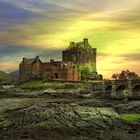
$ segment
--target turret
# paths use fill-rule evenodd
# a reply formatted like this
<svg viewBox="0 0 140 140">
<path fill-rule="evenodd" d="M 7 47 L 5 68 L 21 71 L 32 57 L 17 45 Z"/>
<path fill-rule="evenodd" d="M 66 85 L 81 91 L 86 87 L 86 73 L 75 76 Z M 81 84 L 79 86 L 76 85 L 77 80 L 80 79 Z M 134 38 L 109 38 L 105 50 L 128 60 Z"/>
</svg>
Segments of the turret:
<svg viewBox="0 0 140 140">
<path fill-rule="evenodd" d="M 39 56 L 36 56 L 36 60 L 39 60 Z"/>
<path fill-rule="evenodd" d="M 54 59 L 52 57 L 50 60 L 50 63 L 54 63 Z"/>
<path fill-rule="evenodd" d="M 23 62 L 25 62 L 26 58 L 23 58 Z"/>
<path fill-rule="evenodd" d="M 74 46 L 75 42 L 70 42 L 70 46 Z"/>
<path fill-rule="evenodd" d="M 89 39 L 85 38 L 82 40 L 84 41 L 84 45 L 88 45 L 88 40 Z"/>
</svg>

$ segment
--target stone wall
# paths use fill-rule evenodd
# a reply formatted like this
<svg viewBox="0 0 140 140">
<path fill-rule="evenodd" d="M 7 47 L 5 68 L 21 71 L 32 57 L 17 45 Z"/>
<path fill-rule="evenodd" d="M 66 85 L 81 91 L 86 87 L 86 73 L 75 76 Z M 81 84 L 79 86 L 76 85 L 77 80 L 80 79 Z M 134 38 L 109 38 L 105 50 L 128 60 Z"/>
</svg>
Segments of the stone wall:
<svg viewBox="0 0 140 140">
<path fill-rule="evenodd" d="M 71 65 L 67 63 L 59 62 L 57 63 L 44 63 L 44 70 L 43 75 L 44 79 L 60 80 L 73 81 L 80 81 L 81 79 L 80 73 L 74 64 L 72 65 L 71 63 Z"/>
<path fill-rule="evenodd" d="M 69 47 L 65 50 L 62 53 L 62 59 L 65 63 L 70 62 L 71 62 L 75 63 L 79 65 L 81 69 L 86 66 L 87 68 L 88 66 L 91 71 L 95 71 L 96 73 L 96 50 L 97 52 L 96 48 L 92 48 L 88 43 L 88 40 L 86 39 L 83 40 L 85 41 L 78 43 L 73 44 L 75 43 L 73 42 L 71 42 Z"/>
<path fill-rule="evenodd" d="M 88 67 L 91 72 L 96 73 L 96 48 L 92 48 L 88 42 L 88 39 L 84 39 L 83 42 L 79 42 L 77 43 L 71 42 L 69 47 L 64 51 L 62 53 L 62 61 L 55 61 L 52 59 L 51 58 L 50 62 L 42 63 L 38 56 L 36 58 L 30 59 L 23 58 L 23 60 L 20 64 L 19 66 L 20 76 L 20 80 L 22 81 L 26 81 L 30 79 L 52 79 L 70 81 L 81 81 L 81 72 L 84 67 Z"/>
<path fill-rule="evenodd" d="M 43 64 L 38 57 L 37 57 L 33 59 L 29 59 L 23 58 L 23 60 L 19 65 L 19 79 L 22 83 L 23 80 L 23 82 L 31 79 L 39 79 L 43 78 L 43 72 L 42 74 Z"/>
</svg>

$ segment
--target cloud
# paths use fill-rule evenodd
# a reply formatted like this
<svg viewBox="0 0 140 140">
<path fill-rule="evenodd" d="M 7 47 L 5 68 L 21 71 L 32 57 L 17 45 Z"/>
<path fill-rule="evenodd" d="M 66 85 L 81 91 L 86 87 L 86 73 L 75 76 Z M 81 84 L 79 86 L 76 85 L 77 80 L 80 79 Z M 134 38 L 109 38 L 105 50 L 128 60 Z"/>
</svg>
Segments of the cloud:
<svg viewBox="0 0 140 140">
<path fill-rule="evenodd" d="M 140 44 L 139 40 L 140 36 L 140 0 L 135 0 L 131 1 L 125 0 L 78 0 L 79 1 L 71 0 L 68 1 L 64 0 L 59 1 L 57 0 L 44 0 L 40 1 L 36 0 L 1 0 L 0 5 L 0 63 L 5 62 L 11 60 L 11 63 L 19 63 L 23 57 L 33 57 L 36 55 L 40 55 L 43 60 L 45 61 L 53 57 L 56 59 L 61 59 L 61 50 L 66 49 L 70 41 L 80 42 L 84 37 L 89 38 L 89 42 L 93 47 L 97 48 L 98 54 L 98 63 L 97 63 L 99 72 L 102 73 L 108 77 L 111 74 L 112 70 L 117 71 L 121 70 L 123 67 L 134 68 L 138 71 L 137 68 L 139 64 L 139 58 Z M 6 66 L 3 65 L 3 69 L 7 70 Z"/>
<path fill-rule="evenodd" d="M 132 53 L 121 55 L 119 56 L 125 58 L 126 60 L 127 61 L 131 61 L 129 60 L 134 61 L 138 61 L 139 63 L 140 59 L 140 53 L 139 52 L 137 53 Z"/>
<path fill-rule="evenodd" d="M 130 69 L 128 70 L 133 71 L 140 75 L 139 67 L 140 61 L 140 56 L 139 58 L 140 54 L 138 53 L 130 53 L 126 52 L 128 53 L 122 55 L 121 53 L 121 55 L 117 54 L 114 54 L 114 55 L 110 53 L 102 54 L 98 55 L 97 59 L 97 63 L 98 71 L 102 73 L 107 78 L 111 78 L 111 75 L 114 73 L 119 73 L 123 70 Z"/>
<path fill-rule="evenodd" d="M 19 54 L 19 55 L 24 53 L 27 52 L 37 52 L 41 49 L 35 48 L 37 49 L 29 47 L 25 46 L 27 47 L 23 46 L 19 46 L 5 45 L 0 45 L 0 58 L 10 55 L 14 55 Z"/>
<path fill-rule="evenodd" d="M 0 70 L 3 71 L 10 72 L 18 69 L 18 64 L 16 62 L 8 61 L 2 61 L 4 62 L 0 62 Z"/>
<path fill-rule="evenodd" d="M 35 14 L 24 9 L 19 8 L 21 7 L 17 7 L 14 5 L 10 4 L 10 2 L 8 2 L 8 3 L 4 1 L 0 1 L 0 10 L 1 8 L 0 15 L 0 21 L 1 23 L 4 22 L 2 23 L 7 22 L 15 22 L 27 19 L 33 18 L 35 15 Z"/>
<path fill-rule="evenodd" d="M 31 47 L 23 46 L 15 46 L 9 45 L 3 46 L 5 45 L 0 45 L 0 70 L 3 70 L 8 72 L 14 70 L 18 69 L 18 66 L 20 62 L 21 62 L 23 57 L 28 58 L 34 58 L 36 56 L 40 56 L 40 57 L 43 62 L 47 62 L 48 61 L 52 58 L 54 58 L 56 60 L 61 60 L 62 51 L 61 50 L 45 49 L 36 48 L 29 46 Z"/>
</svg>

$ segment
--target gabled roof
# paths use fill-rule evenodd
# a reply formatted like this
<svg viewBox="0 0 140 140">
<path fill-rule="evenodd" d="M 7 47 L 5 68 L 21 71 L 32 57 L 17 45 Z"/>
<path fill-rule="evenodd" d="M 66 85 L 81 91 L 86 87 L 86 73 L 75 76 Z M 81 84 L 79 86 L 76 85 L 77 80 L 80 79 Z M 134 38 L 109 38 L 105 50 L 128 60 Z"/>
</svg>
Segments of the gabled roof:
<svg viewBox="0 0 140 140">
<path fill-rule="evenodd" d="M 25 64 L 29 65 L 35 63 L 37 59 L 42 63 L 40 59 L 38 58 L 40 57 L 35 57 L 37 58 L 33 58 L 27 59 L 28 58 L 23 58 L 23 62 L 22 60 L 21 64 Z"/>
<path fill-rule="evenodd" d="M 35 62 L 36 58 L 32 58 L 30 59 L 26 59 L 25 58 L 24 63 L 29 64 L 33 64 L 31 63 Z"/>
<path fill-rule="evenodd" d="M 72 42 L 70 44 L 68 48 L 66 49 L 69 50 L 83 50 L 86 51 L 84 50 L 89 50 L 93 49 L 89 43 L 88 44 L 88 39 L 85 43 L 85 38 L 84 41 L 76 43 Z"/>
</svg>

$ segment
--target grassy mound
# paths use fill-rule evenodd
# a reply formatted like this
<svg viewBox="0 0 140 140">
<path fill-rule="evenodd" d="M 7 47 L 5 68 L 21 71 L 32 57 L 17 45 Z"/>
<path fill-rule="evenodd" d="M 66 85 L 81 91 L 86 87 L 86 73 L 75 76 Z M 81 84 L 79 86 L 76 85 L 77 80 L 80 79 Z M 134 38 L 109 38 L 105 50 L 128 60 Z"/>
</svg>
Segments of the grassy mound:
<svg viewBox="0 0 140 140">
<path fill-rule="evenodd" d="M 0 71 L 0 82 L 5 83 L 12 83 L 16 82 L 17 78 L 13 77 L 6 73 L 2 71 Z"/>
<path fill-rule="evenodd" d="M 87 85 L 83 83 L 78 83 L 64 82 L 51 82 L 37 81 L 27 81 L 29 82 L 25 82 L 24 84 L 18 86 L 19 88 L 26 89 L 44 89 L 48 88 L 57 89 L 86 89 L 87 87 Z"/>
<path fill-rule="evenodd" d="M 130 121 L 140 121 L 140 114 L 121 114 L 120 116 L 123 120 Z"/>
</svg>

